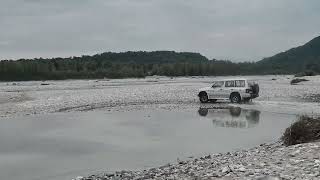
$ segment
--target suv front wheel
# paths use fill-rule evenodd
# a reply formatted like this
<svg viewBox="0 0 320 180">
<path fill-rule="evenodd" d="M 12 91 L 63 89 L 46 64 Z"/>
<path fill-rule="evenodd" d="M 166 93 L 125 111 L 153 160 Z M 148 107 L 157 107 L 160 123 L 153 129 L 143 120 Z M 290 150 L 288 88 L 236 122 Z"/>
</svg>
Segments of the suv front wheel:
<svg viewBox="0 0 320 180">
<path fill-rule="evenodd" d="M 209 100 L 207 94 L 208 93 L 203 92 L 202 91 L 199 95 L 200 102 L 203 103 L 207 103 Z"/>
</svg>

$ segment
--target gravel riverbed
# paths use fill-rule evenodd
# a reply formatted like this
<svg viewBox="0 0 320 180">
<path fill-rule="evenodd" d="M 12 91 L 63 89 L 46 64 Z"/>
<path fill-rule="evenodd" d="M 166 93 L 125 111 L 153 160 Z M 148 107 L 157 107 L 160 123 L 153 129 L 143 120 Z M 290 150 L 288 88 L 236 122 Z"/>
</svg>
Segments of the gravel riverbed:
<svg viewBox="0 0 320 180">
<path fill-rule="evenodd" d="M 177 78 L 161 77 L 149 77 L 145 79 L 125 79 L 103 80 L 76 80 L 54 81 L 45 81 L 49 85 L 42 86 L 43 82 L 36 81 L 24 82 L 4 82 L 0 83 L 0 117 L 9 117 L 60 112 L 89 111 L 87 110 L 104 109 L 116 110 L 123 109 L 126 111 L 135 106 L 174 105 L 173 109 L 180 106 L 199 106 L 199 101 L 197 95 L 199 88 L 210 86 L 213 80 L 233 77 L 181 77 Z M 320 114 L 318 99 L 320 88 L 320 76 L 306 77 L 309 81 L 300 83 L 296 85 L 289 85 L 293 76 L 281 76 L 271 75 L 269 76 L 252 76 L 242 77 L 258 82 L 260 86 L 260 97 L 256 98 L 250 106 L 244 105 L 240 105 L 245 108 L 276 112 L 295 114 Z"/>
<path fill-rule="evenodd" d="M 247 150 L 233 152 L 221 154 L 213 154 L 206 156 L 185 161 L 179 161 L 175 164 L 169 164 L 156 168 L 139 171 L 120 171 L 112 173 L 105 173 L 97 175 L 93 175 L 85 178 L 83 177 L 77 177 L 76 180 L 105 180 L 128 179 L 211 179 L 246 179 L 250 180 L 267 179 L 273 180 L 282 179 L 308 179 L 313 180 L 320 179 L 320 142 L 302 144 L 286 147 L 279 142 L 271 144 L 263 144 L 257 147 Z"/>
</svg>

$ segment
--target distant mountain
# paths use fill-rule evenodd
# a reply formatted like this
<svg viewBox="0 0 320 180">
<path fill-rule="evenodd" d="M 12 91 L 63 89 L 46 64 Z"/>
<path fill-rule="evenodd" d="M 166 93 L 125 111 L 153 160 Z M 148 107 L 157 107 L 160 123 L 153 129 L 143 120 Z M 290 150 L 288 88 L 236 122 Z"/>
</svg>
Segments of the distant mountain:
<svg viewBox="0 0 320 180">
<path fill-rule="evenodd" d="M 315 38 L 307 43 L 303 45 L 275 55 L 271 57 L 262 60 L 256 63 L 257 67 L 263 72 L 268 74 L 273 73 L 283 73 L 290 74 L 299 72 L 307 70 L 315 71 L 316 72 L 320 72 L 320 36 Z"/>
</svg>

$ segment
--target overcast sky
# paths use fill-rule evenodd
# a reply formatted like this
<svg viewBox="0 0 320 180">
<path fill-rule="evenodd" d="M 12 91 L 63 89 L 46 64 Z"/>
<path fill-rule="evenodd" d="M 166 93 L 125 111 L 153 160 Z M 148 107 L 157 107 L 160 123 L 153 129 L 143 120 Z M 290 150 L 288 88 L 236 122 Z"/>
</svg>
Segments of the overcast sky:
<svg viewBox="0 0 320 180">
<path fill-rule="evenodd" d="M 11 58 L 15 59 L 24 57 L 28 58 L 35 57 L 77 56 L 112 51 L 116 52 L 142 50 L 148 51 L 159 50 L 167 50 L 199 52 L 209 58 L 228 59 L 235 61 L 256 61 L 296 46 L 301 45 L 315 37 L 320 35 L 320 0 L 0 0 L 0 59 Z"/>
</svg>

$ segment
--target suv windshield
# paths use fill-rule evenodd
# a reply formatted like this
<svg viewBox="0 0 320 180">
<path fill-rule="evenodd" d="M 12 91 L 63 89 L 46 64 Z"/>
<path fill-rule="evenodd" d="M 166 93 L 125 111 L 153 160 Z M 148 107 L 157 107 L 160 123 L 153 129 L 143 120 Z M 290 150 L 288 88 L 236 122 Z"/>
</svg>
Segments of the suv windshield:
<svg viewBox="0 0 320 180">
<path fill-rule="evenodd" d="M 224 81 L 217 81 L 213 83 L 212 87 L 222 87 L 224 85 Z"/>
</svg>

